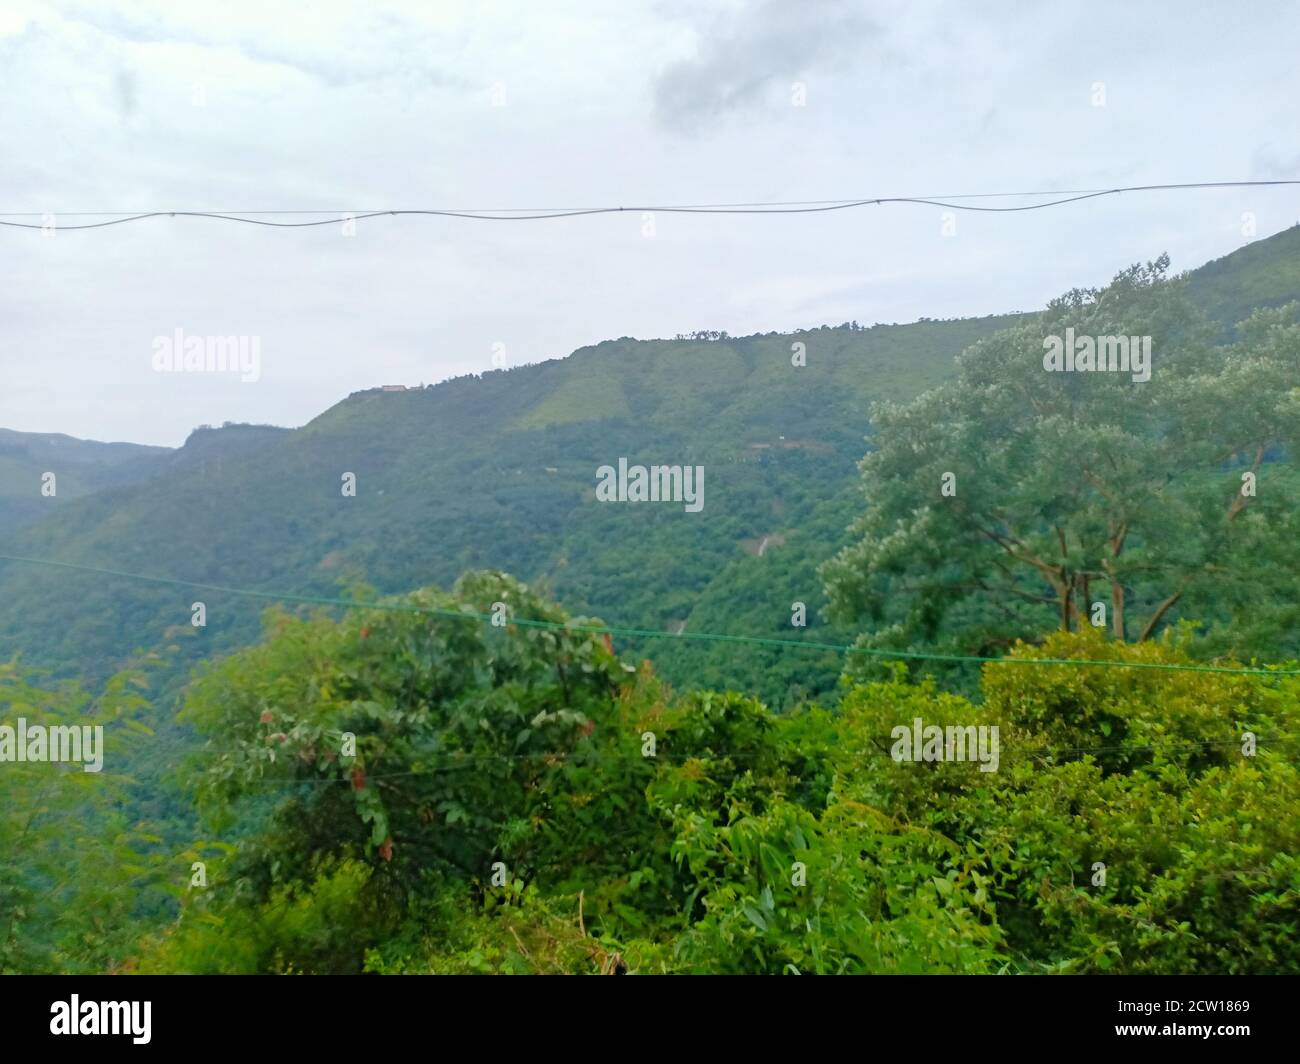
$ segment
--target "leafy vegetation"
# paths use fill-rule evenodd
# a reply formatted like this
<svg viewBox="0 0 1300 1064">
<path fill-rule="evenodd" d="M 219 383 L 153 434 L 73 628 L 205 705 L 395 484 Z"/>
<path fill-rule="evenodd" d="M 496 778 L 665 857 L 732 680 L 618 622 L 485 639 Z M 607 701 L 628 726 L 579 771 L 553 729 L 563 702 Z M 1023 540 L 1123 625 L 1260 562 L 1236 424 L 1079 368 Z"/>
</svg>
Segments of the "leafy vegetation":
<svg viewBox="0 0 1300 1064">
<path fill-rule="evenodd" d="M 1295 509 L 1283 463 L 1300 439 L 1295 383 L 1300 372 L 1300 303 L 1259 311 L 1240 327 L 1238 342 L 1216 347 L 1213 327 L 1185 295 L 1185 282 L 1167 280 L 1164 260 L 1122 272 L 1106 289 L 1070 292 L 1035 321 L 979 342 L 960 357 L 957 379 L 906 404 L 882 404 L 874 413 L 878 445 L 861 463 L 868 511 L 855 528 L 856 542 L 824 569 L 834 605 L 845 620 L 870 622 L 864 645 L 988 652 L 1051 627 L 1109 626 L 1116 639 L 1146 639 L 1179 615 L 1236 627 L 1244 613 L 1258 622 L 1245 652 L 1296 648 L 1281 624 L 1268 634 L 1258 631 L 1261 604 L 1294 601 Z M 1042 369 L 1045 336 L 1156 337 L 1151 380 L 1136 384 L 1122 372 L 1047 373 Z"/>
<path fill-rule="evenodd" d="M 359 609 L 342 621 L 271 614 L 266 641 L 211 668 L 196 681 L 187 710 L 209 739 L 194 779 L 213 828 L 239 841 L 208 869 L 208 889 L 190 891 L 177 922 L 145 943 L 133 965 L 144 971 L 260 972 L 1292 972 L 1300 965 L 1300 782 L 1288 740 L 1300 733 L 1294 677 L 1015 663 L 1027 655 L 1173 666 L 1193 663 L 1175 637 L 1128 646 L 1094 631 L 1057 634 L 984 669 L 980 703 L 899 676 L 849 688 L 834 713 L 811 708 L 780 716 L 741 694 L 673 693 L 647 669 L 622 665 L 604 643 L 514 580 L 487 572 L 467 576 L 452 597 L 427 590 Z M 1002 728 L 1002 767 L 986 775 L 975 762 L 896 762 L 889 754 L 891 730 L 916 718 Z M 479 619 L 496 602 L 556 627 L 492 626 Z M 1255 756 L 1243 755 L 1242 732 L 1258 737 Z"/>
<path fill-rule="evenodd" d="M 137 939 L 141 918 L 159 915 L 159 896 L 141 896 L 150 879 L 147 856 L 157 839 L 129 819 L 124 807 L 127 781 L 111 767 L 122 762 L 122 751 L 150 734 L 139 718 L 145 705 L 143 676 L 137 669 L 114 676 L 93 699 L 72 682 L 39 686 L 12 664 L 0 664 L 0 722 L 12 728 L 20 718 L 33 728 L 97 725 L 105 728 L 104 770 L 92 773 L 77 765 L 7 760 L 0 769 L 4 785 L 0 815 L 0 972 L 114 971 Z"/>
</svg>

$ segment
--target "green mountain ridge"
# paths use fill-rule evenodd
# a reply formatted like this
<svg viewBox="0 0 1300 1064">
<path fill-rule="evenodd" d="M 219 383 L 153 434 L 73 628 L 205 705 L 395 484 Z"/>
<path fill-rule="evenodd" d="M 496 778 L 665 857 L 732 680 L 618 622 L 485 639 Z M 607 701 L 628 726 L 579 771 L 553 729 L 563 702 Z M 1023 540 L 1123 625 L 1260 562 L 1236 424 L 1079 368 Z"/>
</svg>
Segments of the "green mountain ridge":
<svg viewBox="0 0 1300 1064">
<path fill-rule="evenodd" d="M 0 532 L 9 531 L 44 518 L 54 509 L 69 501 L 92 493 L 146 480 L 154 475 L 171 449 L 131 443 L 82 440 L 62 434 L 28 433 L 0 428 Z M 42 496 L 42 474 L 57 470 L 56 493 L 52 496 Z"/>
<path fill-rule="evenodd" d="M 15 536 L 11 553 L 228 586 L 326 596 L 339 594 L 341 580 L 363 578 L 385 593 L 428 582 L 448 585 L 467 568 L 496 567 L 544 582 L 580 613 L 598 614 L 610 624 L 665 630 L 690 619 L 696 602 L 723 570 L 737 564 L 771 574 L 784 568 L 786 546 L 751 557 L 744 544 L 775 533 L 797 543 L 799 529 L 823 500 L 850 493 L 874 398 L 908 396 L 943 378 L 957 352 L 1015 319 L 1004 317 L 859 330 L 835 329 L 707 343 L 619 340 L 580 350 L 566 360 L 450 381 L 425 390 L 355 393 L 297 431 L 283 433 L 249 453 L 222 446 L 234 427 L 215 431 L 204 458 L 179 462 L 148 481 L 82 500 L 75 520 L 43 522 Z M 57 570 L 23 570 L 10 563 L 0 576 L 12 602 L 41 598 L 41 608 L 0 615 L 0 648 L 49 666 L 111 664 L 189 621 L 189 592 Z M 704 465 L 705 511 L 689 515 L 679 507 L 601 506 L 594 502 L 595 469 L 625 456 L 632 462 Z M 182 642 L 182 658 L 196 657 L 209 642 L 226 649 L 256 637 L 260 601 L 208 595 L 208 630 Z M 813 572 L 805 563 L 800 574 L 774 583 L 770 623 L 788 625 L 791 600 L 820 603 Z M 791 343 L 806 344 L 808 365 L 791 365 Z M 357 475 L 357 497 L 341 495 L 342 475 Z"/>
</svg>

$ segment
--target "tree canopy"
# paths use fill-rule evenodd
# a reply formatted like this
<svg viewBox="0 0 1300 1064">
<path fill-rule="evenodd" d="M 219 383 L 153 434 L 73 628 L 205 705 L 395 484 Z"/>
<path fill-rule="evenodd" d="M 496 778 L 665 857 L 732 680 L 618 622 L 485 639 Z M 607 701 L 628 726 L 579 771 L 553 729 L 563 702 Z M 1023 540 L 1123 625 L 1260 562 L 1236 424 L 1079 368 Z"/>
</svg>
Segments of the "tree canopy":
<svg viewBox="0 0 1300 1064">
<path fill-rule="evenodd" d="M 1289 473 L 1273 463 L 1293 447 L 1300 429 L 1300 331 L 1295 304 L 1255 313 L 1232 345 L 1214 346 L 1215 331 L 1189 298 L 1185 278 L 1169 279 L 1163 258 L 1123 271 L 1103 290 L 1075 290 L 1052 302 L 1044 316 L 979 341 L 959 357 L 957 378 L 906 403 L 877 405 L 875 447 L 860 464 L 867 509 L 853 529 L 855 541 L 822 569 L 834 617 L 868 626 L 867 646 L 946 646 L 979 654 L 1053 628 L 1107 627 L 1116 639 L 1146 640 L 1181 613 L 1210 622 L 1232 619 L 1231 606 L 1282 598 L 1269 575 L 1296 567 Z M 1065 336 L 1151 338 L 1150 380 L 1135 380 L 1130 372 L 1049 372 L 1044 368 L 1045 346 Z"/>
</svg>

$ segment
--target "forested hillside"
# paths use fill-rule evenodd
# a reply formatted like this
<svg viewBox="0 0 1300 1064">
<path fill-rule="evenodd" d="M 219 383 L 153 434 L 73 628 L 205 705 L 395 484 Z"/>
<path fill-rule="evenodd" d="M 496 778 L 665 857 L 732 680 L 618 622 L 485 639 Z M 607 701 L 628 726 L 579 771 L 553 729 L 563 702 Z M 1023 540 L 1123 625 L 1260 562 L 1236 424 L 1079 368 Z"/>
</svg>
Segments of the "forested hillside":
<svg viewBox="0 0 1300 1064">
<path fill-rule="evenodd" d="M 121 487 L 147 479 L 161 469 L 168 449 L 128 443 L 103 443 L 81 440 L 59 434 L 25 433 L 0 428 L 0 532 L 8 532 L 50 516 L 51 510 L 70 500 L 98 491 Z M 42 475 L 58 470 L 58 477 L 52 494 L 42 494 Z"/>
<path fill-rule="evenodd" d="M 428 583 L 447 586 L 470 567 L 497 567 L 543 585 L 577 612 L 597 612 L 626 627 L 669 630 L 720 620 L 707 604 L 721 593 L 742 611 L 726 628 L 780 632 L 789 628 L 791 601 L 806 601 L 813 621 L 822 602 L 814 569 L 832 550 L 850 512 L 846 506 L 876 398 L 907 398 L 944 379 L 961 349 L 1013 321 L 1005 317 L 708 341 L 610 341 L 565 359 L 404 392 L 371 391 L 351 396 L 298 431 L 273 434 L 236 425 L 198 433 L 148 482 L 80 500 L 63 515 L 12 537 L 6 553 L 260 591 L 335 597 L 360 580 L 386 593 Z M 90 574 L 0 563 L 0 645 L 34 663 L 101 676 L 175 630 L 182 662 L 254 639 L 263 602 Z M 704 510 L 599 506 L 594 499 L 595 470 L 624 456 L 631 462 L 704 465 Z M 788 679 L 813 692 L 833 683 L 835 668 L 810 658 L 814 673 L 776 678 L 764 695 L 780 702 Z M 208 627 L 198 636 L 185 632 L 196 596 L 208 604 Z M 357 475 L 356 497 L 343 497 L 340 478 L 348 471 Z M 792 365 L 794 343 L 805 344 L 807 365 Z M 736 597 L 733 589 L 748 582 L 758 594 Z"/>
</svg>

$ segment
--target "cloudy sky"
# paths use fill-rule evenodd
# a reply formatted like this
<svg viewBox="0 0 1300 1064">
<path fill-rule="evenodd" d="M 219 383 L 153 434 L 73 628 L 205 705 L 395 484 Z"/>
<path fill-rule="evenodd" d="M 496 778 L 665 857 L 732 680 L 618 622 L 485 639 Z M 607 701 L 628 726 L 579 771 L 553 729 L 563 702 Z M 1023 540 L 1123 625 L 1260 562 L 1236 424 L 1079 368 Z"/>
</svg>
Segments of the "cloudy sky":
<svg viewBox="0 0 1300 1064">
<path fill-rule="evenodd" d="M 40 3 L 0 0 L 0 210 L 16 221 L 86 222 L 76 212 L 174 210 L 337 212 L 416 208 L 486 209 L 731 203 L 987 193 L 1299 177 L 1300 7 L 1289 1 L 1234 6 L 1164 3 L 979 4 L 652 0 L 517 2 L 242 2 Z M 79 233 L 0 228 L 0 427 L 176 445 L 198 424 L 231 420 L 300 425 L 351 391 L 378 384 L 427 382 L 491 368 L 494 350 L 510 365 L 555 358 L 604 339 L 719 328 L 738 334 L 846 321 L 889 322 L 1035 308 L 1071 286 L 1103 283 L 1123 265 L 1169 251 L 1178 270 L 1241 247 L 1247 211 L 1262 238 L 1300 221 L 1300 188 L 1130 194 L 1029 214 L 960 214 L 947 236 L 940 208 L 907 204 L 801 216 L 655 214 L 650 236 L 639 213 L 529 222 L 389 217 L 360 222 L 351 238 L 335 225 L 286 231 L 192 219 L 161 219 Z M 261 380 L 153 371 L 154 337 L 187 333 L 258 337 Z"/>
</svg>

